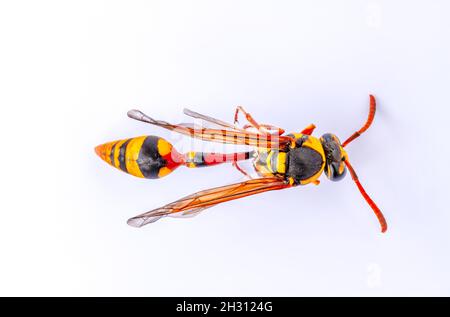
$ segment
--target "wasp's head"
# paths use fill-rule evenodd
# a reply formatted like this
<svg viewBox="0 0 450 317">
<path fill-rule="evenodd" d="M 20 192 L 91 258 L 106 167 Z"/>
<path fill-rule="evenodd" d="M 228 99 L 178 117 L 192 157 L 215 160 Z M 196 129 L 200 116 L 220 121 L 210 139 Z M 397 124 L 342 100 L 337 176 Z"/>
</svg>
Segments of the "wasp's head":
<svg viewBox="0 0 450 317">
<path fill-rule="evenodd" d="M 344 178 L 346 174 L 346 167 L 344 162 L 347 158 L 347 154 L 342 145 L 340 141 L 335 135 L 330 133 L 326 133 L 320 138 L 325 154 L 326 160 L 325 169 L 325 173 L 328 178 L 333 181 L 338 181 Z"/>
</svg>

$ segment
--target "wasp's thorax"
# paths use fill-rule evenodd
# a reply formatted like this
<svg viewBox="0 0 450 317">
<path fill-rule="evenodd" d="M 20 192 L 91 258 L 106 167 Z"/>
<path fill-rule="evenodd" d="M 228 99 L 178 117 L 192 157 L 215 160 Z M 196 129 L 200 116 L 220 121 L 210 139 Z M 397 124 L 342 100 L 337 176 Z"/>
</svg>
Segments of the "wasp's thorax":
<svg viewBox="0 0 450 317">
<path fill-rule="evenodd" d="M 334 181 L 338 181 L 344 178 L 346 171 L 346 167 L 344 162 L 347 158 L 347 154 L 342 146 L 340 141 L 335 135 L 330 133 L 326 133 L 320 138 L 325 154 L 326 162 L 324 170 L 326 175 L 330 180 Z"/>
</svg>

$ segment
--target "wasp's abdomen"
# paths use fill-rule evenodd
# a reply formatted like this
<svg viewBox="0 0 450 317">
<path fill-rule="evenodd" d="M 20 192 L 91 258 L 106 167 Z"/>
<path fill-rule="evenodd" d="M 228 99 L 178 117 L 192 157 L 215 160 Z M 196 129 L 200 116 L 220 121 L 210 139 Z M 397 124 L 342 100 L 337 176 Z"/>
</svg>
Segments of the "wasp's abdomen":
<svg viewBox="0 0 450 317">
<path fill-rule="evenodd" d="M 95 148 L 96 153 L 105 161 L 109 164 L 125 172 L 140 178 L 160 178 L 170 173 L 184 162 L 182 156 L 175 150 L 171 144 L 162 138 L 154 136 L 142 136 L 138 137 L 110 142 L 100 145 Z"/>
</svg>

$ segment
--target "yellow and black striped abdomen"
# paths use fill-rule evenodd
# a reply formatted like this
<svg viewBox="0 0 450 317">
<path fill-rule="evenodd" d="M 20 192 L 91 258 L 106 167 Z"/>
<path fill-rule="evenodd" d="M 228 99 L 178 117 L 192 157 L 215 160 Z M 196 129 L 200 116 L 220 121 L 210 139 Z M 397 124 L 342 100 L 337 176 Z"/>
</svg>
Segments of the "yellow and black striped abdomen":
<svg viewBox="0 0 450 317">
<path fill-rule="evenodd" d="M 110 142 L 100 145 L 95 148 L 96 153 L 105 161 L 109 164 L 125 172 L 140 178 L 158 178 L 167 175 L 183 163 L 183 157 L 175 150 L 171 144 L 162 138 L 154 136 L 142 136 L 138 137 Z"/>
<path fill-rule="evenodd" d="M 256 157 L 253 163 L 256 170 L 261 176 L 282 175 L 286 174 L 286 162 L 287 152 L 281 152 L 277 150 L 263 149 L 259 149 Z"/>
</svg>

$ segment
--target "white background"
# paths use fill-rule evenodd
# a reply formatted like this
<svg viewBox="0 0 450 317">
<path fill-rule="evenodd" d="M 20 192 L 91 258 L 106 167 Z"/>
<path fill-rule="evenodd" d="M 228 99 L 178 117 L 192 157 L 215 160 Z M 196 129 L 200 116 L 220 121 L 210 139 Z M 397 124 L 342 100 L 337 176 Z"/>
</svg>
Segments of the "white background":
<svg viewBox="0 0 450 317">
<path fill-rule="evenodd" d="M 273 295 L 450 295 L 450 217 L 448 203 L 449 156 L 448 137 L 450 61 L 450 6 L 447 1 L 369 1 L 2 1 L 0 5 L 0 84 L 1 134 L 0 295 L 236 295 L 268 296 Z M 220 205 L 192 219 L 165 219 L 138 230 L 126 225 L 127 218 L 162 205 L 194 191 L 239 180 L 239 174 L 229 166 L 191 170 L 181 168 L 162 180 L 140 180 L 110 167 L 96 156 L 92 148 L 102 142 L 148 134 L 163 136 L 175 143 L 178 137 L 160 129 L 126 118 L 126 111 L 136 107 L 157 118 L 174 122 L 186 121 L 181 112 L 184 106 L 231 122 L 235 105 L 242 104 L 260 121 L 279 125 L 290 131 L 299 131 L 311 122 L 317 124 L 316 135 L 331 131 L 344 139 L 363 124 L 367 114 L 369 92 L 376 95 L 379 107 L 372 129 L 348 147 L 349 155 L 365 187 L 387 216 L 390 230 L 381 235 L 378 223 L 349 177 L 335 184 L 322 177 L 322 184 L 263 194 Z"/>
</svg>

